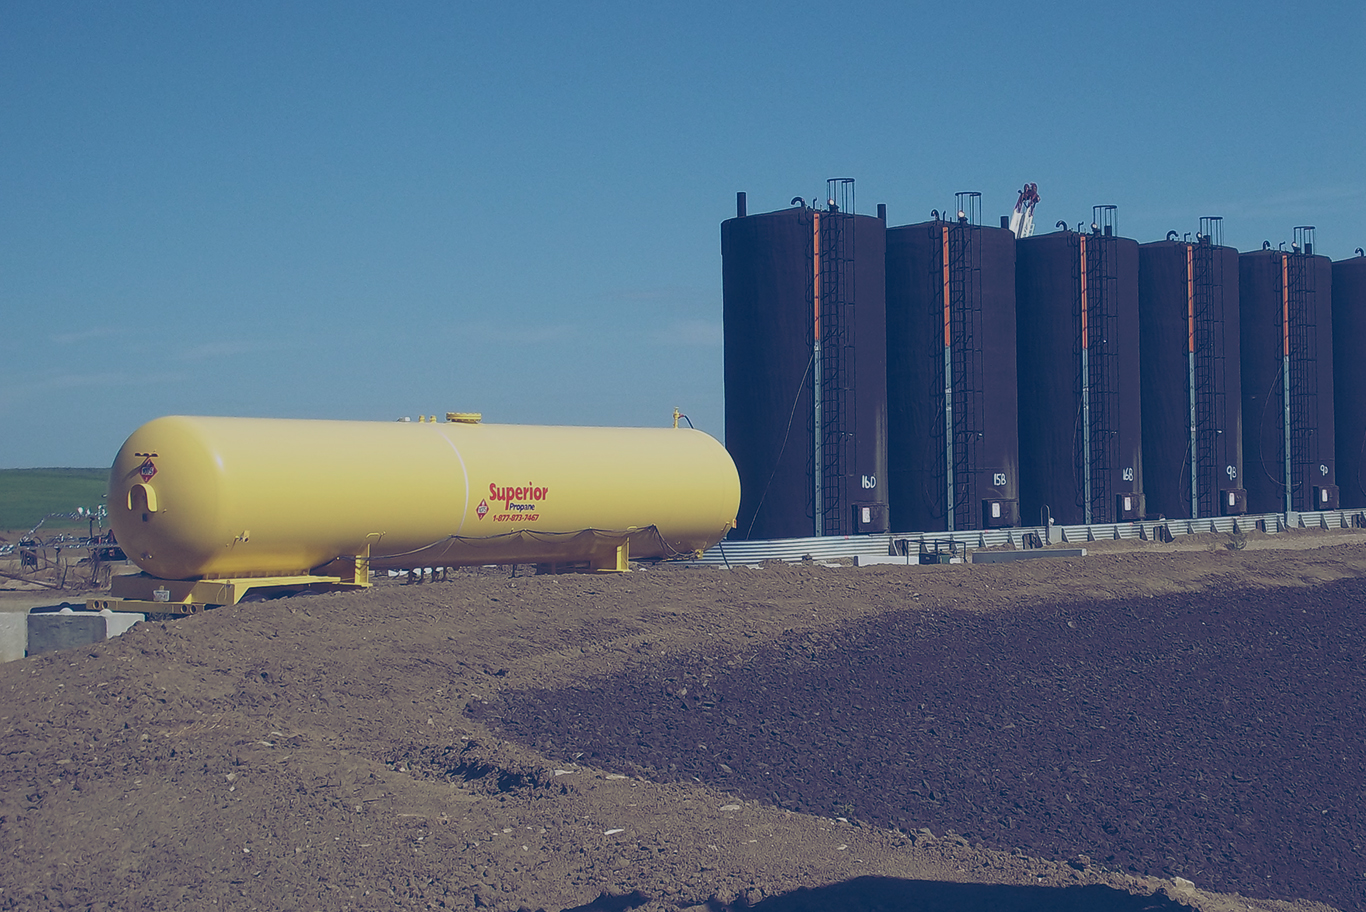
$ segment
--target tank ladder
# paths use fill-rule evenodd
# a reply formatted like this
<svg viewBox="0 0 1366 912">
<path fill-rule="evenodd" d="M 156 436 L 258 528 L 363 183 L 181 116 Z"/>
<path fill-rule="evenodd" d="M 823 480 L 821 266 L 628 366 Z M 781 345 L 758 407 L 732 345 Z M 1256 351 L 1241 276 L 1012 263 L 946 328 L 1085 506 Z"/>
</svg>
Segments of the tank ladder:
<svg viewBox="0 0 1366 912">
<path fill-rule="evenodd" d="M 1118 389 L 1119 305 L 1114 205 L 1094 206 L 1091 235 L 1079 234 L 1074 239 L 1077 249 L 1073 261 L 1076 300 L 1074 325 L 1079 407 L 1075 448 L 1080 485 L 1079 500 L 1086 523 L 1111 521 L 1115 513 L 1113 472 L 1119 467 Z"/>
<path fill-rule="evenodd" d="M 855 385 L 855 274 L 856 230 L 854 184 L 853 178 L 832 178 L 827 181 L 827 210 L 812 212 L 812 244 L 808 253 L 809 300 L 812 316 L 813 364 L 813 406 L 809 423 L 812 442 L 811 478 L 813 529 L 816 536 L 852 534 L 853 522 L 849 496 L 854 429 L 857 425 Z"/>
<path fill-rule="evenodd" d="M 1225 430 L 1220 423 L 1226 412 L 1227 391 L 1222 259 L 1218 255 L 1222 233 L 1220 217 L 1202 217 L 1196 243 L 1187 247 L 1189 342 L 1189 388 L 1191 408 L 1190 425 L 1190 482 L 1192 518 L 1216 516 L 1220 511 L 1218 498 L 1221 484 L 1237 487 L 1236 478 L 1223 476 L 1224 468 L 1221 464 L 1220 437 Z"/>
<path fill-rule="evenodd" d="M 946 407 L 951 407 L 951 420 L 945 423 L 945 432 L 951 442 L 946 452 L 945 470 L 951 473 L 951 483 L 946 484 L 948 531 L 978 527 L 976 504 L 980 459 L 980 443 L 983 437 L 984 387 L 982 355 L 983 319 L 980 228 L 980 192 L 957 193 L 958 221 L 948 232 L 948 320 L 950 333 L 947 366 L 952 377 Z"/>
<path fill-rule="evenodd" d="M 1283 382 L 1283 451 L 1288 451 L 1289 458 L 1285 462 L 1286 512 L 1293 512 L 1297 498 L 1301 509 L 1314 509 L 1310 479 L 1317 477 L 1320 458 L 1317 445 L 1318 412 L 1317 291 L 1313 257 L 1314 229 L 1311 225 L 1294 228 L 1295 240 L 1291 252 L 1283 258 L 1282 279 L 1283 283 L 1284 319 L 1289 322 L 1284 337 L 1288 346 L 1283 355 L 1287 376 Z"/>
</svg>

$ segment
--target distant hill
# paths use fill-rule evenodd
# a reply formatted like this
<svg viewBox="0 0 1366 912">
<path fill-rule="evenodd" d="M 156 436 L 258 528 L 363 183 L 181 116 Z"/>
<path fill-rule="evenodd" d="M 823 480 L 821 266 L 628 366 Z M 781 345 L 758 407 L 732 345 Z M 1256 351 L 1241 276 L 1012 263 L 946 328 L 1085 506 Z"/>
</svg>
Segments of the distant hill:
<svg viewBox="0 0 1366 912">
<path fill-rule="evenodd" d="M 28 530 L 49 514 L 73 512 L 80 506 L 90 510 L 101 505 L 107 489 L 109 473 L 108 468 L 37 468 L 33 469 L 0 469 L 0 530 Z M 44 528 L 87 528 L 85 520 L 53 519 L 44 524 Z"/>
</svg>

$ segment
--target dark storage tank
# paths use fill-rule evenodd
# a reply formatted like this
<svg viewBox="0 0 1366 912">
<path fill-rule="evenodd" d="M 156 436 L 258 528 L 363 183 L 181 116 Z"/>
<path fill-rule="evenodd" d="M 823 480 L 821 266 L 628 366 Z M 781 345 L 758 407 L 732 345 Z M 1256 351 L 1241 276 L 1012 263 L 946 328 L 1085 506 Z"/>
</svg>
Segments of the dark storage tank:
<svg viewBox="0 0 1366 912">
<path fill-rule="evenodd" d="M 1305 253 L 1302 247 L 1293 252 L 1266 249 L 1239 255 L 1239 275 L 1245 476 L 1249 512 L 1258 513 L 1336 509 L 1338 501 L 1335 462 L 1333 355 L 1331 294 L 1332 268 L 1328 258 Z"/>
<path fill-rule="evenodd" d="M 964 530 L 1019 525 L 1019 443 L 1016 363 L 1015 236 L 1007 229 L 980 226 L 963 221 L 936 220 L 887 230 L 887 338 L 889 478 L 892 529 L 902 531 Z"/>
<path fill-rule="evenodd" d="M 1239 342 L 1238 251 L 1219 245 L 1204 231 L 1195 244 L 1172 240 L 1139 246 L 1139 282 L 1142 427 L 1145 508 L 1149 517 L 1192 518 L 1246 513 L 1246 492 L 1242 486 L 1243 471 Z"/>
<path fill-rule="evenodd" d="M 1362 357 L 1366 350 L 1366 256 L 1359 256 L 1334 263 L 1332 267 L 1332 306 L 1336 455 L 1341 507 L 1366 508 L 1366 357 Z"/>
<path fill-rule="evenodd" d="M 741 502 L 734 539 L 764 539 L 887 532 L 886 425 L 885 222 L 832 207 L 823 211 L 796 205 L 788 210 L 742 216 L 722 222 L 726 443 L 741 478 Z"/>
<path fill-rule="evenodd" d="M 1021 514 L 1024 525 L 1041 521 L 1044 510 L 1060 524 L 1104 523 L 1136 520 L 1142 517 L 1143 468 L 1141 444 L 1137 241 L 1097 230 L 1089 235 L 1065 231 L 1018 240 L 1016 250 Z"/>
</svg>

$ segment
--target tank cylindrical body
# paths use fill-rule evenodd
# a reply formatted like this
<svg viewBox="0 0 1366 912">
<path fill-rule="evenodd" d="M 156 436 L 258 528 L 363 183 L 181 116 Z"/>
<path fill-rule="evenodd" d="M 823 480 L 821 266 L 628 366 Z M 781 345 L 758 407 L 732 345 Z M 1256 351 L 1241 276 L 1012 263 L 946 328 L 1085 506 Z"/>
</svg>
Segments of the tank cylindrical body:
<svg viewBox="0 0 1366 912">
<path fill-rule="evenodd" d="M 1338 498 L 1335 464 L 1332 287 L 1332 267 L 1328 257 L 1264 249 L 1239 255 L 1239 279 L 1245 479 L 1250 513 L 1336 509 Z"/>
<path fill-rule="evenodd" d="M 887 532 L 886 433 L 885 223 L 873 217 L 801 207 L 737 218 L 722 222 L 726 442 L 741 479 L 741 501 L 735 538 L 762 539 Z"/>
<path fill-rule="evenodd" d="M 332 421 L 173 416 L 154 420 L 135 431 L 119 451 L 111 470 L 108 504 L 111 525 L 125 553 L 147 573 L 165 579 L 302 574 L 338 558 L 367 556 L 374 569 L 592 560 L 628 538 L 631 558 L 669 557 L 709 548 L 731 528 L 739 501 L 738 478 L 728 454 L 711 436 L 688 429 L 586 428 L 439 423 Z"/>
<path fill-rule="evenodd" d="M 889 490 L 892 528 L 905 531 L 961 530 L 1018 525 L 1019 438 L 1016 358 L 1015 237 L 1010 230 L 937 220 L 887 230 L 888 441 Z"/>
<path fill-rule="evenodd" d="M 1141 519 L 1143 486 L 1138 307 L 1138 245 L 1133 239 L 1062 231 L 1019 240 L 1016 248 L 1021 512 L 1024 524 L 1039 521 L 1045 509 L 1054 521 L 1065 524 L 1104 523 Z"/>
<path fill-rule="evenodd" d="M 1366 255 L 1335 262 L 1332 267 L 1332 299 L 1335 443 L 1341 507 L 1366 508 L 1366 357 L 1362 357 L 1366 350 Z"/>
<path fill-rule="evenodd" d="M 1143 463 L 1145 468 L 1144 496 L 1148 515 L 1182 519 L 1246 513 L 1242 446 L 1239 342 L 1238 251 L 1209 243 L 1163 241 L 1139 246 L 1139 281 Z"/>
</svg>

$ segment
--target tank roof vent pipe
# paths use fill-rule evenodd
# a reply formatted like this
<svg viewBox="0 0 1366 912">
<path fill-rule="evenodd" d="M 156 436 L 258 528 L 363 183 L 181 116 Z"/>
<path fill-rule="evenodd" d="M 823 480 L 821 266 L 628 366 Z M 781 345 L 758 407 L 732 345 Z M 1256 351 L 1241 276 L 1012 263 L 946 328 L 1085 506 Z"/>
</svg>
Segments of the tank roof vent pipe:
<svg viewBox="0 0 1366 912">
<path fill-rule="evenodd" d="M 743 218 L 747 216 L 747 197 L 745 191 L 739 191 L 736 195 L 737 218 Z"/>
</svg>

